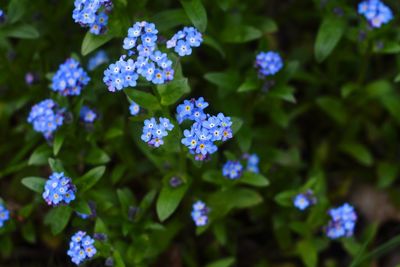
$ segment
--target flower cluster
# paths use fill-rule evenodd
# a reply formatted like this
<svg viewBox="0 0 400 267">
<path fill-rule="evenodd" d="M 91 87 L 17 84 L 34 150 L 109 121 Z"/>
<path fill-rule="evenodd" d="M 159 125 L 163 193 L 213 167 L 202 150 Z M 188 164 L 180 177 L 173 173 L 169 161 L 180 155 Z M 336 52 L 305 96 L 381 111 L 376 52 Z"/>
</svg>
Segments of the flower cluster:
<svg viewBox="0 0 400 267">
<path fill-rule="evenodd" d="M 4 224 L 8 219 L 9 221 L 10 216 L 9 212 L 3 204 L 0 204 L 0 228 L 4 226 Z"/>
<path fill-rule="evenodd" d="M 192 27 L 184 27 L 183 29 L 179 31 L 169 40 L 168 40 L 166 45 L 168 49 L 173 48 L 178 55 L 182 57 L 184 56 L 191 55 L 192 51 L 192 47 L 199 47 L 203 41 L 202 35 L 196 28 Z"/>
<path fill-rule="evenodd" d="M 257 68 L 260 75 L 261 76 L 270 76 L 275 74 L 282 69 L 283 65 L 283 63 L 282 59 L 278 53 L 273 51 L 270 51 L 266 52 L 260 52 L 256 57 L 256 61 L 255 63 Z"/>
<path fill-rule="evenodd" d="M 54 131 L 58 129 L 63 123 L 64 119 L 64 110 L 58 108 L 58 106 L 52 99 L 47 99 L 40 102 L 32 107 L 28 117 L 27 121 L 33 125 L 34 130 L 43 134 L 46 139 L 51 138 Z"/>
<path fill-rule="evenodd" d="M 214 142 L 219 141 L 225 141 L 232 138 L 232 131 L 231 127 L 232 123 L 230 117 L 225 117 L 224 114 L 220 113 L 216 116 L 212 116 L 203 112 L 208 105 L 204 100 L 203 96 L 198 99 L 185 100 L 183 104 L 178 105 L 177 110 L 177 118 L 179 125 L 185 120 L 189 120 L 194 121 L 190 129 L 184 131 L 184 138 L 180 141 L 189 148 L 191 154 L 194 154 L 196 160 L 205 160 L 210 155 L 216 152 L 218 149 Z"/>
<path fill-rule="evenodd" d="M 255 173 L 259 173 L 259 169 L 258 165 L 259 163 L 259 158 L 257 154 L 244 154 L 243 157 L 245 159 L 247 159 L 247 163 L 246 170 Z"/>
<path fill-rule="evenodd" d="M 313 193 L 312 190 L 308 190 L 307 192 L 296 195 L 294 199 L 293 198 L 293 203 L 296 208 L 302 211 L 306 209 L 311 205 L 314 205 L 316 202 L 316 198 L 315 198 Z"/>
<path fill-rule="evenodd" d="M 193 209 L 191 213 L 191 216 L 197 227 L 198 226 L 203 226 L 207 224 L 208 222 L 208 217 L 209 209 L 204 202 L 200 201 L 198 201 L 193 204 Z"/>
<path fill-rule="evenodd" d="M 97 35 L 104 33 L 106 30 L 108 21 L 108 17 L 107 13 L 111 11 L 112 7 L 112 0 L 75 0 L 74 4 L 75 8 L 74 7 L 72 18 L 73 16 L 74 21 L 84 27 L 90 27 L 90 33 Z"/>
<path fill-rule="evenodd" d="M 87 68 L 90 71 L 92 71 L 102 64 L 110 62 L 109 61 L 109 59 L 105 51 L 104 50 L 100 50 L 100 51 L 90 58 L 88 63 Z"/>
<path fill-rule="evenodd" d="M 389 22 L 393 19 L 393 14 L 390 8 L 384 4 L 384 3 L 379 0 L 366 0 L 358 4 L 358 13 L 366 18 L 372 27 L 376 28 L 380 28 L 383 24 L 387 24 Z"/>
<path fill-rule="evenodd" d="M 230 179 L 237 179 L 241 177 L 243 171 L 243 167 L 241 163 L 238 161 L 234 161 L 228 160 L 224 165 L 222 171 L 223 176 L 224 176 Z"/>
<path fill-rule="evenodd" d="M 95 240 L 85 233 L 87 232 L 79 231 L 73 235 L 70 242 L 69 249 L 67 253 L 71 258 L 72 262 L 78 265 L 87 260 L 91 258 L 95 255 L 97 251 L 94 245 Z"/>
<path fill-rule="evenodd" d="M 108 90 L 112 92 L 128 87 L 135 87 L 137 79 L 141 76 L 154 84 L 162 84 L 173 79 L 174 73 L 172 67 L 172 61 L 168 58 L 167 54 L 163 53 L 157 49 L 157 35 L 158 31 L 153 23 L 143 22 L 138 22 L 128 29 L 128 35 L 124 40 L 123 48 L 128 51 L 128 55 L 131 56 L 135 55 L 134 59 L 127 59 L 127 56 L 123 55 L 118 61 L 112 64 L 105 70 L 103 80 L 108 87 Z"/>
<path fill-rule="evenodd" d="M 336 239 L 342 237 L 348 237 L 352 236 L 354 231 L 355 225 L 357 218 L 357 216 L 353 207 L 347 203 L 346 203 L 339 207 L 330 209 L 328 212 L 331 218 L 326 228 L 326 235 L 332 239 Z"/>
<path fill-rule="evenodd" d="M 158 124 L 155 118 L 151 118 L 144 121 L 144 125 L 142 134 L 141 139 L 145 142 L 146 142 L 151 146 L 158 147 L 164 144 L 163 138 L 167 136 L 168 135 L 168 131 L 171 131 L 174 127 L 174 126 L 170 121 L 169 119 L 165 118 L 159 118 L 159 122 Z"/>
<path fill-rule="evenodd" d="M 64 176 L 64 173 L 60 173 L 54 172 L 49 178 L 45 184 L 44 191 L 42 195 L 44 200 L 50 205 L 56 206 L 60 204 L 68 204 L 75 199 L 76 188 L 69 177 Z"/>
<path fill-rule="evenodd" d="M 79 115 L 81 120 L 86 123 L 93 123 L 97 117 L 97 115 L 93 110 L 86 106 L 82 106 L 81 110 L 80 111 L 80 115 Z"/>
<path fill-rule="evenodd" d="M 129 107 L 130 113 L 133 116 L 139 115 L 138 114 L 140 111 L 140 106 L 136 103 L 133 101 L 132 101 Z"/>
<path fill-rule="evenodd" d="M 59 93 L 64 96 L 73 95 L 80 95 L 81 91 L 85 85 L 89 83 L 90 79 L 88 75 L 80 65 L 78 61 L 72 58 L 68 58 L 64 63 L 60 65 L 58 70 L 52 79 L 51 89 Z"/>
</svg>

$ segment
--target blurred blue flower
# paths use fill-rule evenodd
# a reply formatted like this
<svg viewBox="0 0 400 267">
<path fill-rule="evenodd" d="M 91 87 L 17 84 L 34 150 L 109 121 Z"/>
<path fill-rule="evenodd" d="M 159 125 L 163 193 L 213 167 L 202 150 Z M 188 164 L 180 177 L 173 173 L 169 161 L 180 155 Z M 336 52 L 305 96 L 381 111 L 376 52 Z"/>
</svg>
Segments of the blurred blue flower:
<svg viewBox="0 0 400 267">
<path fill-rule="evenodd" d="M 82 107 L 80 111 L 80 118 L 83 122 L 88 123 L 93 123 L 96 119 L 97 118 L 97 114 L 91 109 L 87 106 L 82 106 Z"/>
<path fill-rule="evenodd" d="M 384 24 L 386 24 L 390 22 L 393 18 L 393 14 L 390 8 L 383 3 L 382 1 L 378 0 L 367 0 L 359 3 L 358 8 L 358 13 L 366 18 L 371 26 L 375 28 L 379 28 Z"/>
<path fill-rule="evenodd" d="M 357 216 L 353 207 L 347 203 L 346 203 L 341 206 L 334 208 L 330 209 L 328 213 L 331 218 L 326 228 L 326 235 L 332 239 L 336 239 L 342 237 L 350 237 L 353 235 L 355 226 L 357 220 Z"/>
<path fill-rule="evenodd" d="M 85 233 L 87 232 L 79 231 L 73 235 L 70 242 L 69 249 L 67 253 L 71 258 L 72 262 L 78 265 L 91 258 L 97 253 L 97 251 L 94 245 L 95 240 Z"/>
<path fill-rule="evenodd" d="M 259 158 L 257 154 L 247 154 L 247 153 L 243 155 L 243 158 L 247 160 L 247 163 L 246 170 L 255 173 L 259 173 L 259 168 L 258 166 L 259 162 Z"/>
<path fill-rule="evenodd" d="M 203 202 L 199 200 L 193 204 L 191 215 L 192 218 L 195 223 L 196 226 L 203 226 L 207 224 L 208 222 L 208 217 L 209 209 L 204 202 Z"/>
<path fill-rule="evenodd" d="M 5 21 L 6 17 L 5 13 L 1 8 L 0 11 L 0 23 L 3 23 Z"/>
<path fill-rule="evenodd" d="M 281 70 L 283 66 L 283 62 L 281 57 L 280 56 L 277 52 L 269 51 L 267 52 L 260 52 L 256 57 L 256 61 L 255 63 L 261 77 L 262 76 L 270 76 L 275 74 Z"/>
<path fill-rule="evenodd" d="M 4 226 L 5 222 L 9 220 L 10 218 L 10 214 L 6 207 L 2 204 L 0 204 L 0 228 L 2 228 Z"/>
<path fill-rule="evenodd" d="M 140 110 L 140 106 L 136 103 L 133 101 L 132 101 L 129 107 L 130 113 L 133 116 L 135 116 L 139 114 Z"/>
<path fill-rule="evenodd" d="M 75 0 L 74 5 L 75 7 L 73 11 L 72 17 L 74 21 L 84 27 L 89 27 L 92 34 L 98 35 L 103 33 L 107 30 L 108 17 L 107 13 L 109 13 L 112 9 L 112 0 Z"/>
<path fill-rule="evenodd" d="M 55 74 L 52 79 L 51 89 L 56 92 L 59 92 L 62 96 L 76 95 L 80 95 L 82 89 L 89 83 L 90 79 L 88 75 L 80 65 L 79 62 L 72 58 L 68 58 L 64 63 L 60 65 L 58 70 Z"/>
<path fill-rule="evenodd" d="M 87 67 L 89 71 L 91 71 L 95 69 L 99 66 L 105 63 L 109 63 L 109 59 L 106 52 L 103 50 L 101 50 L 98 52 L 93 56 L 89 59 L 88 65 Z"/>
<path fill-rule="evenodd" d="M 223 176 L 224 176 L 230 179 L 237 179 L 241 177 L 243 171 L 243 167 L 239 161 L 234 161 L 228 160 L 224 165 L 222 171 Z"/>
<path fill-rule="evenodd" d="M 45 185 L 43 195 L 42 193 L 43 198 L 47 203 L 49 205 L 57 206 L 61 204 L 68 204 L 75 199 L 76 188 L 72 181 L 69 177 L 64 176 L 63 172 L 59 173 L 55 172 L 50 176 Z"/>
<path fill-rule="evenodd" d="M 33 106 L 29 114 L 27 121 L 33 125 L 34 130 L 43 134 L 46 139 L 50 139 L 53 135 L 53 132 L 57 130 L 63 123 L 64 119 L 64 110 L 58 108 L 58 105 L 54 101 L 50 99 L 46 99 Z"/>
<path fill-rule="evenodd" d="M 312 191 L 310 190 L 309 190 L 305 193 L 301 193 L 295 196 L 293 200 L 293 203 L 295 207 L 302 211 L 306 209 L 311 205 L 313 205 L 316 203 L 316 199 Z"/>
</svg>

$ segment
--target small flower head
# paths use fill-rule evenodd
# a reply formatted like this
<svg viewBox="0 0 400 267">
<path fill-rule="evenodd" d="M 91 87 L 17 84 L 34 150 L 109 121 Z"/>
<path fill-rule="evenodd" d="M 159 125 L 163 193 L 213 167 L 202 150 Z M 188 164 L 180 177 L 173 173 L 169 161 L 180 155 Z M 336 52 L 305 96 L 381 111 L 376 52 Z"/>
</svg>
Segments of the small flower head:
<svg viewBox="0 0 400 267">
<path fill-rule="evenodd" d="M 10 219 L 10 214 L 6 207 L 2 204 L 0 204 L 0 228 L 1 228 L 6 224 L 4 223 Z"/>
<path fill-rule="evenodd" d="M 315 204 L 316 203 L 316 199 L 314 196 L 313 192 L 310 190 L 309 190 L 305 193 L 301 193 L 295 196 L 294 200 L 293 198 L 293 203 L 295 207 L 302 211 L 306 209 L 310 206 Z"/>
<path fill-rule="evenodd" d="M 232 161 L 228 160 L 224 165 L 222 171 L 223 176 L 233 180 L 233 179 L 237 179 L 241 177 L 243 169 L 243 167 L 239 161 Z"/>
<path fill-rule="evenodd" d="M 44 191 L 42 195 L 44 200 L 46 201 L 48 205 L 57 206 L 63 204 L 68 204 L 75 199 L 76 188 L 72 181 L 69 177 L 64 176 L 64 173 L 60 173 L 54 172 L 49 178 L 45 184 Z"/>
<path fill-rule="evenodd" d="M 98 35 L 106 32 L 107 29 L 108 15 L 112 8 L 112 0 L 75 0 L 74 4 L 75 6 L 72 16 L 75 22 L 80 24 L 83 27 L 89 27 L 92 34 Z"/>
<path fill-rule="evenodd" d="M 257 173 L 259 173 L 259 169 L 258 165 L 259 163 L 259 158 L 257 154 L 245 154 L 244 153 L 243 158 L 247 160 L 247 165 L 246 170 L 250 172 Z"/>
<path fill-rule="evenodd" d="M 379 28 L 383 25 L 389 23 L 393 18 L 393 14 L 390 8 L 383 3 L 382 1 L 378 0 L 367 0 L 360 2 L 358 6 L 358 13 L 366 18 L 371 26 L 374 28 Z"/>
<path fill-rule="evenodd" d="M 83 231 L 79 231 L 73 235 L 70 242 L 69 249 L 67 253 L 70 257 L 72 262 L 78 265 L 86 261 L 94 256 L 97 252 L 97 251 L 94 245 L 94 239 L 92 238 L 84 232 Z"/>
<path fill-rule="evenodd" d="M 154 117 L 150 119 L 146 120 L 145 119 L 144 123 L 141 139 L 149 145 L 154 147 L 158 147 L 164 144 L 163 139 L 163 138 L 167 136 L 169 131 L 171 131 L 174 127 L 174 126 L 170 121 L 169 119 L 165 118 L 159 118 L 159 124 Z"/>
<path fill-rule="evenodd" d="M 270 76 L 275 74 L 281 70 L 283 66 L 283 62 L 281 57 L 280 56 L 277 52 L 269 51 L 267 52 L 261 52 L 256 56 L 256 60 L 255 65 L 258 70 L 261 77 Z"/>
<path fill-rule="evenodd" d="M 130 113 L 133 116 L 135 116 L 139 114 L 140 110 L 140 106 L 136 103 L 133 101 L 132 101 L 129 107 Z"/>
<path fill-rule="evenodd" d="M 32 72 L 27 72 L 25 75 L 25 83 L 28 85 L 32 85 L 36 83 L 37 81 L 38 83 L 39 77 L 36 73 Z"/>
<path fill-rule="evenodd" d="M 167 48 L 174 48 L 174 50 L 178 55 L 182 57 L 184 56 L 191 55 L 192 51 L 192 47 L 199 47 L 203 41 L 202 35 L 196 28 L 192 27 L 184 27 L 184 28 L 176 33 L 171 39 L 167 41 Z"/>
<path fill-rule="evenodd" d="M 192 213 L 191 211 L 191 216 L 196 226 L 203 226 L 207 224 L 208 222 L 208 217 L 209 209 L 204 202 L 203 202 L 199 200 L 193 204 Z"/>
<path fill-rule="evenodd" d="M 331 218 L 326 227 L 326 234 L 329 238 L 334 239 L 345 237 L 350 237 L 353 235 L 355 226 L 357 220 L 357 216 L 355 211 L 353 207 L 347 203 L 346 203 L 341 206 L 334 208 L 330 209 L 328 213 Z"/>
<path fill-rule="evenodd" d="M 34 130 L 43 134 L 46 139 L 53 137 L 53 132 L 57 130 L 63 124 L 64 120 L 64 110 L 59 108 L 57 104 L 51 99 L 46 99 L 33 106 L 29 114 L 27 121 L 33 126 Z"/>
<path fill-rule="evenodd" d="M 5 22 L 6 18 L 5 12 L 1 9 L 0 10 L 0 24 Z"/>
<path fill-rule="evenodd" d="M 81 110 L 80 111 L 80 118 L 83 122 L 88 123 L 92 123 L 96 120 L 97 116 L 97 115 L 93 110 L 86 106 L 82 106 Z"/>
<path fill-rule="evenodd" d="M 100 50 L 100 51 L 90 58 L 88 63 L 87 68 L 90 71 L 92 71 L 101 65 L 109 62 L 109 59 L 106 52 L 104 50 Z"/>
<path fill-rule="evenodd" d="M 50 88 L 54 91 L 59 93 L 64 96 L 76 95 L 80 95 L 82 89 L 89 83 L 90 79 L 88 75 L 80 65 L 79 62 L 72 58 L 68 58 L 64 63 L 60 65 L 58 70 L 54 76 L 53 75 L 52 82 Z"/>
</svg>

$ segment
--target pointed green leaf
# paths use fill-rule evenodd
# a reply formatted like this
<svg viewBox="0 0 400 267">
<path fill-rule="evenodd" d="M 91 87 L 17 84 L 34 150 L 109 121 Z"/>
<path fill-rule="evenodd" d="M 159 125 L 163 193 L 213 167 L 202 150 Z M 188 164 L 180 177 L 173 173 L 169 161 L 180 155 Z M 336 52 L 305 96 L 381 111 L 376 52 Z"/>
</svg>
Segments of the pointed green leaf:
<svg viewBox="0 0 400 267">
<path fill-rule="evenodd" d="M 180 1 L 187 15 L 193 24 L 199 31 L 203 32 L 206 30 L 207 24 L 207 15 L 206 10 L 203 5 L 201 1 L 202 0 L 182 0 Z"/>
<path fill-rule="evenodd" d="M 21 183 L 28 188 L 36 192 L 41 194 L 44 190 L 45 182 L 46 184 L 46 179 L 39 177 L 26 177 L 21 180 Z"/>
<path fill-rule="evenodd" d="M 344 32 L 345 24 L 343 20 L 337 17 L 329 16 L 324 18 L 322 22 L 318 31 L 314 50 L 316 59 L 319 63 L 320 62 L 324 61 L 332 52 L 339 42 Z"/>
</svg>

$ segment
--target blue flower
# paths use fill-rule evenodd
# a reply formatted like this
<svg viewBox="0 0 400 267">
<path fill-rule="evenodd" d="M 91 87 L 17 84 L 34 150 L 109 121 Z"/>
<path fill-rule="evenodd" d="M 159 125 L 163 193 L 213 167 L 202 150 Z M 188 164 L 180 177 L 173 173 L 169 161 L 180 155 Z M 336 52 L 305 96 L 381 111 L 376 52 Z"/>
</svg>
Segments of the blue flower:
<svg viewBox="0 0 400 267">
<path fill-rule="evenodd" d="M 92 110 L 88 107 L 83 105 L 80 111 L 80 116 L 81 120 L 82 120 L 86 123 L 93 123 L 97 117 L 97 114 Z"/>
<path fill-rule="evenodd" d="M 281 70 L 283 66 L 283 62 L 282 59 L 278 53 L 276 52 L 268 51 L 270 52 L 260 52 L 256 57 L 256 61 L 255 63 L 261 77 L 262 76 L 270 76 L 275 74 Z"/>
<path fill-rule="evenodd" d="M 171 131 L 174 127 L 174 126 L 170 121 L 169 119 L 165 118 L 159 118 L 159 123 L 156 122 L 158 121 L 154 118 L 150 118 L 152 119 L 145 120 L 144 123 L 141 139 L 149 145 L 154 147 L 158 147 L 164 144 L 163 138 L 167 136 L 169 131 Z"/>
<path fill-rule="evenodd" d="M 207 224 L 208 222 L 208 217 L 209 209 L 204 202 L 200 201 L 198 201 L 194 203 L 192 209 L 191 216 L 196 226 L 203 226 Z"/>
<path fill-rule="evenodd" d="M 92 71 L 102 64 L 110 62 L 109 61 L 109 59 L 105 51 L 104 50 L 100 50 L 100 51 L 90 58 L 88 63 L 87 68 L 90 71 Z"/>
<path fill-rule="evenodd" d="M 379 0 L 367 0 L 359 3 L 358 8 L 358 13 L 366 18 L 371 26 L 375 28 L 379 28 L 384 24 L 386 24 L 390 22 L 393 18 L 393 14 L 390 8 L 384 4 L 384 3 Z"/>
<path fill-rule="evenodd" d="M 118 91 L 123 89 L 123 88 L 136 86 L 139 75 L 135 72 L 136 66 L 133 60 L 129 59 L 126 61 L 123 59 L 126 57 L 121 57 L 118 61 L 110 65 L 108 69 L 105 70 L 103 80 L 106 84 L 108 86 L 108 90 L 112 92 Z"/>
<path fill-rule="evenodd" d="M 2 204 L 0 204 L 0 228 L 2 228 L 4 226 L 5 222 L 9 220 L 10 218 L 10 214 L 6 207 Z"/>
<path fill-rule="evenodd" d="M 4 22 L 6 18 L 5 13 L 1 8 L 0 11 L 0 23 L 3 23 Z"/>
<path fill-rule="evenodd" d="M 75 199 L 76 188 L 72 181 L 69 177 L 64 176 L 64 173 L 60 173 L 54 172 L 49 178 L 45 184 L 44 191 L 42 195 L 43 199 L 47 202 L 48 205 L 57 206 L 61 204 L 68 204 Z"/>
<path fill-rule="evenodd" d="M 301 193 L 295 196 L 294 200 L 293 198 L 293 203 L 295 207 L 302 211 L 306 209 L 311 205 L 313 205 L 316 203 L 316 199 L 314 196 L 313 192 L 310 190 L 309 190 L 305 193 Z"/>
<path fill-rule="evenodd" d="M 97 253 L 97 251 L 94 245 L 94 239 L 92 238 L 84 232 L 82 231 L 78 231 L 78 232 L 74 234 L 71 238 L 71 239 L 67 253 L 71 258 L 72 262 L 78 265 L 91 258 Z"/>
<path fill-rule="evenodd" d="M 103 33 L 107 30 L 108 17 L 107 13 L 111 12 L 112 6 L 112 0 L 75 0 L 74 5 L 75 7 L 73 11 L 72 17 L 74 21 L 84 27 L 89 27 L 92 34 L 98 35 Z"/>
<path fill-rule="evenodd" d="M 191 55 L 192 51 L 192 47 L 199 47 L 203 41 L 202 35 L 196 28 L 192 27 L 184 27 L 184 28 L 176 33 L 171 39 L 167 41 L 167 48 L 174 48 L 174 51 L 179 54 L 178 55 L 182 57 L 187 55 Z"/>
<path fill-rule="evenodd" d="M 194 99 L 186 100 L 181 104 L 177 106 L 177 113 L 176 117 L 179 124 L 186 120 L 194 121 L 190 130 L 185 130 L 181 143 L 188 147 L 191 154 L 194 154 L 196 160 L 204 160 L 210 155 L 216 152 L 218 149 L 214 142 L 219 141 L 225 141 L 232 138 L 232 131 L 231 127 L 232 123 L 230 118 L 224 116 L 221 112 L 217 116 L 213 116 L 204 113 L 203 109 L 209 106 L 208 105 L 201 96 L 198 100 Z"/>
<path fill-rule="evenodd" d="M 353 207 L 347 203 L 346 203 L 341 206 L 334 208 L 330 209 L 328 213 L 331 218 L 326 228 L 326 235 L 332 239 L 336 239 L 342 237 L 350 237 L 353 235 L 355 226 L 357 220 L 357 216 Z"/>
<path fill-rule="evenodd" d="M 133 101 L 132 101 L 129 107 L 130 113 L 133 116 L 139 115 L 138 114 L 140 111 L 140 106 L 136 103 Z"/>
<path fill-rule="evenodd" d="M 34 130 L 43 134 L 46 139 L 50 139 L 53 135 L 53 132 L 57 130 L 63 124 L 64 118 L 64 110 L 59 108 L 57 104 L 51 99 L 46 99 L 33 106 L 29 114 L 27 121 L 33 125 Z"/>
<path fill-rule="evenodd" d="M 258 158 L 257 154 L 244 154 L 243 157 L 245 159 L 247 159 L 247 163 L 246 170 L 255 173 L 259 173 L 259 166 L 258 168 L 259 160 L 259 156 Z"/>
<path fill-rule="evenodd" d="M 230 179 L 237 179 L 241 177 L 243 169 L 243 167 L 239 161 L 234 161 L 228 160 L 224 165 L 222 171 L 223 176 L 224 176 Z"/>
<path fill-rule="evenodd" d="M 80 95 L 82 89 L 89 83 L 90 79 L 86 72 L 80 66 L 79 62 L 74 59 L 70 58 L 65 61 L 65 63 L 61 64 L 58 70 L 52 79 L 51 89 L 56 92 L 59 92 L 62 96 L 76 95 Z"/>
</svg>

